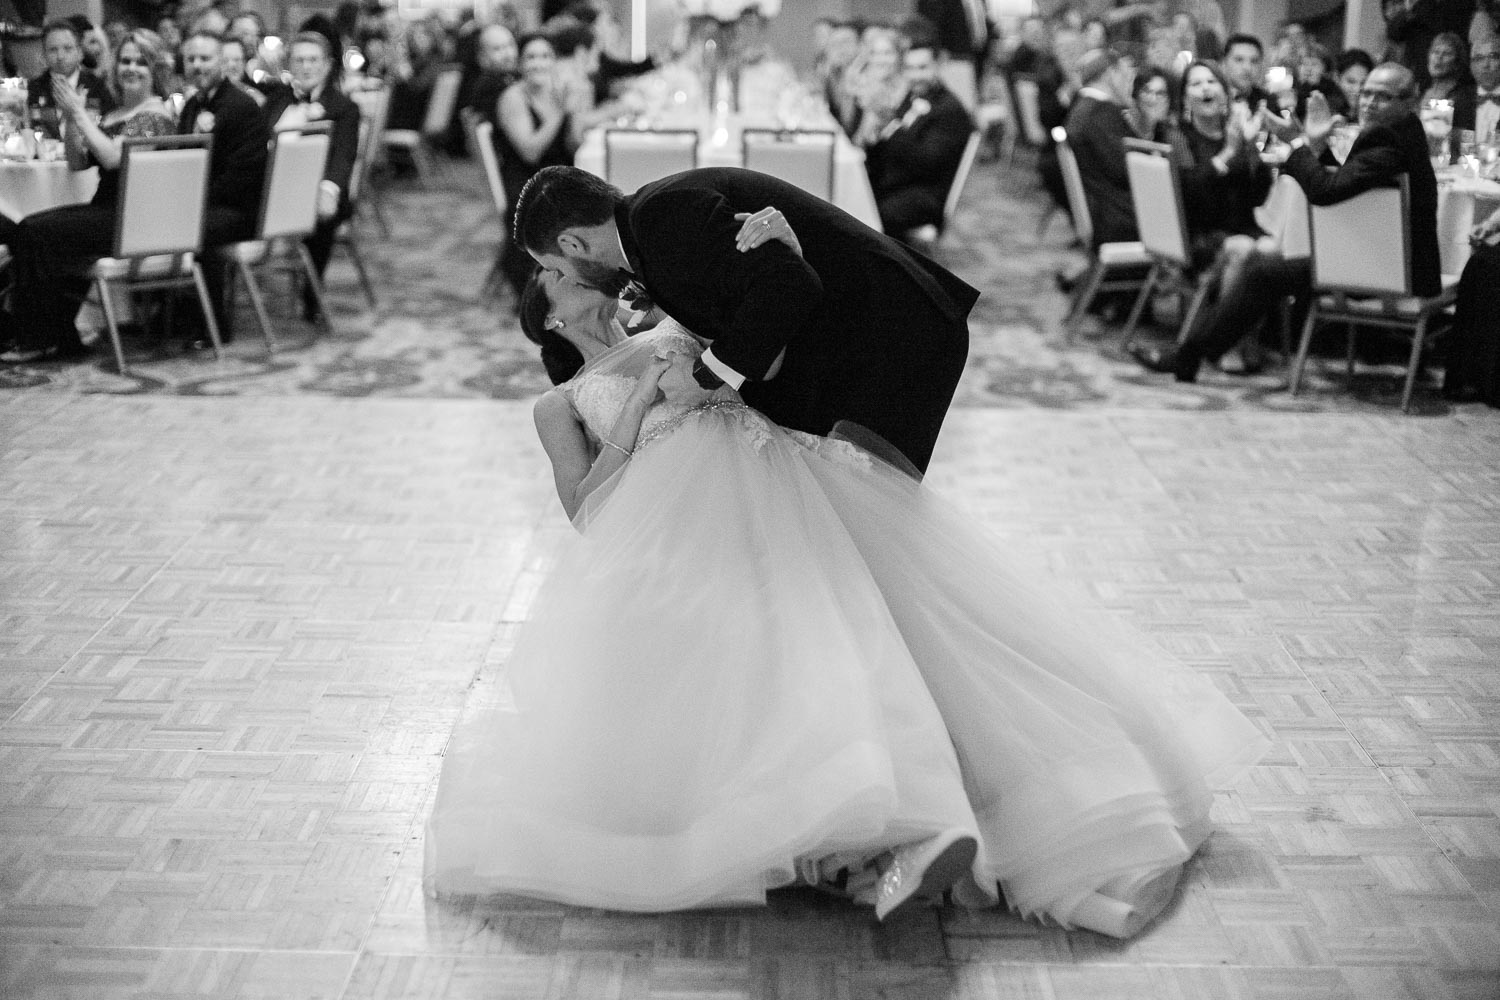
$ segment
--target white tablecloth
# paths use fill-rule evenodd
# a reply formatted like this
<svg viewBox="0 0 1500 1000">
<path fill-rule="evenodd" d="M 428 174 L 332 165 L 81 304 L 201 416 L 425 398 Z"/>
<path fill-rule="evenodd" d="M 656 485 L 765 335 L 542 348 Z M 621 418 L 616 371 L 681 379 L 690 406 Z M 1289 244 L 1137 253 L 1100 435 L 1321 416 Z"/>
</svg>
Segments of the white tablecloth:
<svg viewBox="0 0 1500 1000">
<path fill-rule="evenodd" d="M 43 210 L 63 205 L 87 202 L 92 198 L 98 183 L 97 167 L 75 172 L 64 161 L 0 161 L 0 214 L 14 221 Z"/>
<path fill-rule="evenodd" d="M 833 204 L 879 232 L 881 227 L 874 197 L 865 168 L 864 153 L 839 131 L 836 136 Z M 741 128 L 757 126 L 775 127 L 775 122 L 739 121 L 732 119 L 719 129 L 711 119 L 697 118 L 661 127 L 696 128 L 700 135 L 697 164 L 702 167 L 742 166 Z M 604 176 L 605 162 L 603 128 L 588 132 L 575 156 L 575 165 L 599 176 Z"/>
<path fill-rule="evenodd" d="M 1442 274 L 1460 275 L 1470 255 L 1469 233 L 1472 226 L 1500 204 L 1500 183 L 1466 177 L 1440 180 L 1437 222 Z M 1308 205 L 1302 188 L 1292 177 L 1283 175 L 1279 177 L 1265 203 L 1256 212 L 1258 222 L 1280 248 L 1284 256 L 1292 258 L 1309 256 Z"/>
</svg>

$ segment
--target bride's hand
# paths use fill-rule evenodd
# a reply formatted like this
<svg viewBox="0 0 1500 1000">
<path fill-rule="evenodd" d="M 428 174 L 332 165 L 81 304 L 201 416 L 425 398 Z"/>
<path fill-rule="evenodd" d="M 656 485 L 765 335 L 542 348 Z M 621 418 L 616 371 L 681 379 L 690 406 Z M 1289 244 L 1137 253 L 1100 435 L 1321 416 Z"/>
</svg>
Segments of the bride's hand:
<svg viewBox="0 0 1500 1000">
<path fill-rule="evenodd" d="M 803 256 L 801 245 L 783 214 L 772 206 L 753 213 L 737 213 L 734 218 L 743 224 L 736 237 L 736 247 L 741 252 L 746 252 L 770 240 L 777 240 L 786 244 L 799 257 Z"/>
<path fill-rule="evenodd" d="M 648 406 L 655 402 L 661 392 L 660 383 L 664 374 L 672 367 L 672 357 L 653 357 L 637 380 L 630 402 L 641 405 Z"/>
</svg>

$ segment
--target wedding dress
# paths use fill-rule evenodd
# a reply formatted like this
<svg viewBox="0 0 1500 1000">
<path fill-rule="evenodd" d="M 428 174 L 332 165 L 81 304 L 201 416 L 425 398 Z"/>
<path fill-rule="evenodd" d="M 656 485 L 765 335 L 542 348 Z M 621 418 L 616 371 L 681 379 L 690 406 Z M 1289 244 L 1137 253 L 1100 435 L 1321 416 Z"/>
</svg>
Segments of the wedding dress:
<svg viewBox="0 0 1500 1000">
<path fill-rule="evenodd" d="M 735 400 L 717 395 L 695 405 L 658 401 L 646 415 L 633 458 L 584 505 L 503 671 L 508 697 L 467 712 L 449 745 L 427 834 L 427 887 L 433 894 L 514 893 L 589 906 L 648 911 L 763 902 L 765 890 L 794 882 L 800 859 L 873 852 L 958 828 L 976 835 L 980 849 L 954 897 L 968 906 L 994 905 L 999 885 L 1014 911 L 1123 937 L 1134 933 L 1168 902 L 1182 866 L 1208 835 L 1212 790 L 1263 753 L 1265 739 L 1210 683 L 1034 573 L 1017 569 L 995 539 L 921 485 L 847 442 L 784 431 Z M 700 349 L 671 321 L 602 355 L 562 388 L 596 440 L 609 431 L 647 361 L 663 342 Z"/>
</svg>

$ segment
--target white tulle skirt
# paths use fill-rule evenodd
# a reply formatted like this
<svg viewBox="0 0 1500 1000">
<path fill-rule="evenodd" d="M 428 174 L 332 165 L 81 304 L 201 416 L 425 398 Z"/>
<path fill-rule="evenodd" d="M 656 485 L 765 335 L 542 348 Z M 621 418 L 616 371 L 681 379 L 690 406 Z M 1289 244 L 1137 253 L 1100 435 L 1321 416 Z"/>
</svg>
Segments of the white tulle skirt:
<svg viewBox="0 0 1500 1000">
<path fill-rule="evenodd" d="M 972 876 L 957 896 L 972 906 L 995 902 L 998 882 L 1013 909 L 1068 924 L 1116 921 L 1124 934 L 1158 911 L 1181 866 L 1207 835 L 1211 789 L 1263 752 L 1259 732 L 1209 683 L 1032 572 L 1016 571 L 994 539 L 924 488 L 846 444 L 785 433 L 740 407 L 702 411 L 645 447 L 579 517 L 583 533 L 566 544 L 504 669 L 511 699 L 466 714 L 448 749 L 426 842 L 428 888 L 437 894 L 514 893 L 597 907 L 650 911 L 763 902 L 765 890 L 795 881 L 798 858 L 888 848 L 958 827 L 980 839 Z"/>
</svg>

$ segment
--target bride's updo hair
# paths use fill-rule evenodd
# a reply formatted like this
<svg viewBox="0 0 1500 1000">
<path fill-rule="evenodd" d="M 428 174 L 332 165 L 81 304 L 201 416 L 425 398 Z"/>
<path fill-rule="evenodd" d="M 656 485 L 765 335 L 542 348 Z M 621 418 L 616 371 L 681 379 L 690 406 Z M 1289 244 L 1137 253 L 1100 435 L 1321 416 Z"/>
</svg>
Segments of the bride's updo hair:
<svg viewBox="0 0 1500 1000">
<path fill-rule="evenodd" d="M 524 336 L 541 348 L 541 359 L 550 380 L 555 385 L 568 381 L 583 367 L 584 359 L 579 349 L 556 331 L 545 327 L 552 305 L 540 282 L 541 270 L 536 270 L 522 292 L 519 317 Z"/>
</svg>

